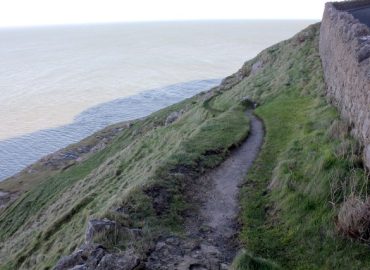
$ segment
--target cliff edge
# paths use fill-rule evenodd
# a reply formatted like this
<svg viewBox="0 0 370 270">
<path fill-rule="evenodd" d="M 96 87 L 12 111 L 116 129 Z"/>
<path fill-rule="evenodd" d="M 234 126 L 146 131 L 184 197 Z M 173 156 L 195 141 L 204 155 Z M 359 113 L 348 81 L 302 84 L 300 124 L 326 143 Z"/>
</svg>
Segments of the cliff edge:
<svg viewBox="0 0 370 270">
<path fill-rule="evenodd" d="M 289 39 L 266 49 L 253 59 L 246 62 L 240 70 L 223 81 L 221 85 L 116 130 L 103 146 L 95 148 L 79 161 L 61 167 L 56 166 L 45 173 L 41 162 L 28 183 L 27 172 L 17 182 L 18 188 L 8 182 L 12 190 L 19 190 L 17 196 L 0 213 L 0 269 L 166 269 L 168 260 L 179 269 L 225 269 L 223 251 L 222 242 L 196 237 L 199 232 L 204 236 L 213 235 L 211 223 L 198 223 L 197 214 L 205 211 L 204 198 L 224 198 L 213 194 L 233 186 L 239 195 L 232 203 L 239 202 L 240 208 L 237 218 L 230 221 L 227 214 L 225 224 L 234 224 L 231 250 L 240 250 L 229 269 L 370 269 L 370 253 L 367 245 L 370 238 L 369 191 L 367 172 L 363 165 L 362 145 L 352 136 L 347 122 L 341 119 L 339 110 L 327 101 L 327 92 L 319 49 L 319 40 L 324 38 L 320 32 L 320 24 L 314 24 Z M 232 155 L 240 149 L 246 152 L 257 147 L 239 148 L 248 137 L 253 138 L 254 124 L 264 123 L 265 136 L 261 150 L 247 174 L 232 184 L 222 168 L 223 162 L 240 167 Z M 244 113 L 251 105 L 251 99 L 256 106 L 254 116 Z M 326 67 L 325 79 L 336 88 L 335 82 L 330 82 L 331 67 Z M 185 241 L 193 233 L 197 241 Z M 83 144 L 99 145 L 95 139 Z M 229 166 L 227 175 L 233 175 L 233 166 Z M 222 207 L 222 202 L 216 201 L 214 205 Z M 356 65 L 367 62 L 367 57 Z M 328 90 L 334 95 L 338 90 Z M 321 26 L 324 32 L 331 30 Z M 360 85 L 362 80 L 353 80 Z"/>
</svg>

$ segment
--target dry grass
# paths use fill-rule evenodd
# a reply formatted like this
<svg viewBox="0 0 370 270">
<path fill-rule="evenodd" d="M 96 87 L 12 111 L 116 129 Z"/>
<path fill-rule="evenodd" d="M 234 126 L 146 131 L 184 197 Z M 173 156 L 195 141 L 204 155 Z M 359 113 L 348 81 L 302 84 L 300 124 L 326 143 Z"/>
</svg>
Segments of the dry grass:
<svg viewBox="0 0 370 270">
<path fill-rule="evenodd" d="M 362 241 L 369 242 L 370 238 L 370 199 L 363 200 L 358 197 L 352 194 L 341 206 L 338 214 L 336 223 L 338 231 L 345 236 L 360 240 Z"/>
<path fill-rule="evenodd" d="M 348 137 L 349 133 L 349 124 L 339 119 L 335 119 L 332 124 L 328 130 L 328 136 L 335 139 L 344 139 Z"/>
<path fill-rule="evenodd" d="M 144 119 L 136 121 L 129 127 L 123 130 L 105 147 L 80 162 L 64 170 L 48 171 L 49 175 L 45 176 L 46 172 L 41 169 L 24 189 L 20 180 L 13 185 L 18 190 L 27 191 L 0 213 L 0 269 L 50 269 L 62 255 L 67 255 L 84 242 L 84 233 L 88 220 L 95 218 L 108 218 L 124 226 L 141 229 L 145 234 L 142 242 L 134 244 L 145 253 L 152 238 L 169 230 L 176 231 L 181 230 L 183 210 L 188 207 L 183 192 L 190 180 L 195 178 L 204 171 L 217 165 L 227 156 L 229 149 L 243 140 L 248 135 L 248 120 L 244 113 L 244 106 L 238 105 L 241 99 L 225 100 L 225 110 L 214 110 L 211 104 L 204 104 L 204 97 L 210 98 L 215 92 L 201 94 L 156 112 Z M 97 236 L 98 240 L 108 247 L 114 249 L 125 249 L 127 241 L 114 234 L 110 237 L 105 233 Z M 185 111 L 172 125 L 164 125 L 167 116 L 175 111 Z M 152 189 L 157 186 L 161 192 L 153 197 L 145 191 Z M 80 147 L 80 143 L 70 147 Z M 177 168 L 187 168 L 184 172 Z M 221 102 L 224 97 L 219 93 Z M 158 202 L 158 197 L 165 199 Z"/>
<path fill-rule="evenodd" d="M 340 119 L 338 111 L 327 103 L 325 97 L 325 87 L 320 60 L 317 50 L 318 31 L 314 32 L 306 31 L 313 38 L 301 43 L 294 43 L 294 39 L 268 51 L 272 60 L 267 63 L 265 69 L 251 79 L 245 80 L 235 88 L 242 88 L 243 96 L 250 96 L 261 104 L 256 110 L 257 115 L 264 120 L 266 131 L 265 143 L 258 158 L 249 173 L 240 195 L 242 207 L 241 218 L 243 225 L 241 238 L 246 247 L 254 256 L 276 262 L 283 269 L 370 269 L 369 247 L 360 241 L 350 241 L 338 234 L 336 223 L 339 210 L 343 204 L 340 216 L 340 223 L 343 229 L 367 239 L 368 211 L 368 203 L 364 201 L 353 205 L 346 200 L 350 194 L 355 194 L 359 198 L 366 198 L 370 192 L 367 175 L 360 160 L 362 150 L 350 135 L 348 125 Z M 319 30 L 314 26 L 310 30 Z"/>
<path fill-rule="evenodd" d="M 239 253 L 236 257 L 231 267 L 231 270 L 277 270 L 281 269 L 279 266 L 272 262 L 263 258 L 253 256 L 253 255 L 249 253 L 245 250 L 243 250 L 239 252 Z"/>
</svg>

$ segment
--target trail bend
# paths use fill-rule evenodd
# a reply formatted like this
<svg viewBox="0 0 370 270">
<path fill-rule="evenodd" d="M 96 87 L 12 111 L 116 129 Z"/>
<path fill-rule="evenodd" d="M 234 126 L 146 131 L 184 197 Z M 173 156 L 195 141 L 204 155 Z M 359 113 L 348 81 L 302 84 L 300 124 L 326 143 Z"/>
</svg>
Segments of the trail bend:
<svg viewBox="0 0 370 270">
<path fill-rule="evenodd" d="M 193 190 L 192 196 L 198 209 L 187 215 L 185 225 L 186 229 L 186 233 L 184 237 L 172 236 L 168 237 L 164 237 L 158 241 L 153 252 L 150 255 L 146 264 L 146 269 L 155 270 L 216 270 L 229 269 L 229 266 L 238 249 L 238 245 L 236 237 L 238 232 L 237 220 L 236 220 L 239 210 L 239 199 L 238 201 L 239 188 L 257 156 L 263 143 L 264 135 L 264 129 L 262 121 L 254 115 L 252 109 L 245 112 L 250 120 L 250 130 L 248 138 L 237 148 L 233 150 L 225 161 L 219 166 L 213 170 L 208 172 L 197 181 L 197 185 Z"/>
</svg>

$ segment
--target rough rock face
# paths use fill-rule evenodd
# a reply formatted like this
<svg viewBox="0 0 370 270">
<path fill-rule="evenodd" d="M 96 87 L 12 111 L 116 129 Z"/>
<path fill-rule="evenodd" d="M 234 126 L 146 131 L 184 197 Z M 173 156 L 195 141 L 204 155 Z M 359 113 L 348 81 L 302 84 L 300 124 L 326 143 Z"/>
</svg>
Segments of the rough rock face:
<svg viewBox="0 0 370 270">
<path fill-rule="evenodd" d="M 106 269 L 115 270 L 127 270 L 140 269 L 140 259 L 132 250 L 128 250 L 124 252 L 113 254 L 109 253 L 103 246 L 99 245 L 89 245 L 84 245 L 79 249 L 70 255 L 62 258 L 56 265 L 53 270 L 100 270 Z"/>
<path fill-rule="evenodd" d="M 355 2 L 331 3 L 327 3 L 322 21 L 320 33 L 320 43 L 319 47 L 323 66 L 325 79 L 327 84 L 327 94 L 333 104 L 337 106 L 343 117 L 351 124 L 353 135 L 361 141 L 364 146 L 364 161 L 367 167 L 370 168 L 370 29 L 365 25 L 361 23 L 345 10 L 361 1 L 353 1 Z M 369 5 L 370 1 L 366 1 Z"/>
<path fill-rule="evenodd" d="M 150 255 L 145 264 L 145 269 L 150 270 L 224 270 L 229 269 L 228 265 L 221 262 L 224 260 L 222 253 L 218 249 L 218 248 L 202 239 L 184 239 L 176 237 L 168 237 L 159 241 L 158 241 L 153 251 Z"/>
<path fill-rule="evenodd" d="M 37 163 L 43 167 L 55 170 L 60 169 L 64 170 L 77 163 L 84 161 L 89 155 L 97 152 L 103 149 L 123 130 L 131 127 L 131 122 L 124 122 L 113 126 L 109 126 L 102 130 L 86 138 L 76 145 L 69 146 L 58 151 L 54 153 L 48 155 L 39 160 Z M 25 169 L 30 173 L 38 172 L 33 169 L 35 164 L 33 164 Z"/>
<path fill-rule="evenodd" d="M 112 253 L 103 245 L 94 242 L 101 242 L 98 240 L 111 241 L 120 241 L 125 243 L 136 240 L 141 237 L 141 232 L 137 229 L 130 229 L 123 226 L 114 221 L 106 219 L 91 219 L 88 224 L 85 235 L 85 244 L 80 247 L 70 255 L 61 258 L 53 270 L 64 270 L 68 269 L 72 270 L 101 270 L 105 269 L 118 270 L 127 270 L 140 269 L 142 259 L 131 249 L 126 249 L 125 251 L 117 253 Z"/>
<path fill-rule="evenodd" d="M 138 269 L 143 268 L 140 266 L 141 262 L 139 258 L 133 251 L 129 250 L 119 254 L 109 254 L 103 257 L 96 269 L 99 270 L 109 269 L 116 270 L 127 270 Z"/>
<path fill-rule="evenodd" d="M 179 111 L 175 111 L 168 115 L 168 116 L 165 121 L 165 124 L 166 126 L 176 121 L 184 112 L 183 110 Z"/>
<path fill-rule="evenodd" d="M 94 241 L 99 235 L 106 239 L 110 236 L 114 236 L 115 238 L 119 238 L 119 240 L 127 240 L 127 241 L 135 239 L 135 234 L 131 229 L 124 227 L 117 222 L 106 219 L 93 219 L 88 222 L 88 225 L 85 234 L 86 243 L 91 245 Z M 114 240 L 118 239 L 111 239 Z"/>
<path fill-rule="evenodd" d="M 10 201 L 11 197 L 9 192 L 4 192 L 0 190 L 0 208 L 6 207 L 4 206 Z"/>
<path fill-rule="evenodd" d="M 85 269 L 95 267 L 97 266 L 99 262 L 104 256 L 106 252 L 105 248 L 99 245 L 85 245 L 80 248 L 70 255 L 61 258 L 57 264 L 54 268 L 54 270 L 77 269 Z"/>
</svg>

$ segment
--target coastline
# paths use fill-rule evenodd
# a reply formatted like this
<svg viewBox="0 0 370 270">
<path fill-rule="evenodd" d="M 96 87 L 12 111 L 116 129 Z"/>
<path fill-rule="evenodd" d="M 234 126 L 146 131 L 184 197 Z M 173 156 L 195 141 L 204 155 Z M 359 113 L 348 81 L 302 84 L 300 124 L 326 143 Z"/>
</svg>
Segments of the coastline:
<svg viewBox="0 0 370 270">
<path fill-rule="evenodd" d="M 36 171 L 34 179 L 26 178 L 33 186 L 1 213 L 0 228 L 0 264 L 7 269 L 71 269 L 76 267 L 90 269 L 113 269 L 117 266 L 126 265 L 131 269 L 149 266 L 149 269 L 173 269 L 168 262 L 179 262 L 188 269 L 228 269 L 231 259 L 216 251 L 226 243 L 228 250 L 234 250 L 234 246 L 216 239 L 217 250 L 205 241 L 200 241 L 199 235 L 217 235 L 217 224 L 205 222 L 188 231 L 186 225 L 193 215 L 198 220 L 204 204 L 193 195 L 199 193 L 202 198 L 207 198 L 201 188 L 204 184 L 211 197 L 223 205 L 215 207 L 227 212 L 223 197 L 216 193 L 226 191 L 224 184 L 230 184 L 230 177 L 235 171 L 231 165 L 225 166 L 232 171 L 222 171 L 222 162 L 230 158 L 234 162 L 232 151 L 240 147 L 245 138 L 253 136 L 250 117 L 244 113 L 248 106 L 253 105 L 256 116 L 263 121 L 266 136 L 261 151 L 247 175 L 242 174 L 237 185 L 239 212 L 235 223 L 238 234 L 232 236 L 241 252 L 233 261 L 231 269 L 259 268 L 268 269 L 313 269 L 325 267 L 332 269 L 370 268 L 370 261 L 362 242 L 349 239 L 338 232 L 336 220 L 352 184 L 357 183 L 356 189 L 365 186 L 367 178 L 366 171 L 358 161 L 361 153 L 351 151 L 358 144 L 351 136 L 348 128 L 338 131 L 345 123 L 335 108 L 327 103 L 322 69 L 317 47 L 321 24 L 315 24 L 303 30 L 290 39 L 263 50 L 257 57 L 245 63 L 238 72 L 222 80 L 221 85 L 158 111 L 144 118 L 113 129 L 112 141 L 83 161 L 51 171 Z M 150 267 L 153 261 L 159 262 L 160 268 Z M 214 182 L 214 190 L 202 176 Z M 333 179 L 337 189 L 336 194 L 332 193 Z M 101 143 L 102 134 L 94 138 Z M 210 208 L 206 207 L 205 213 L 211 213 Z M 190 238 L 195 231 L 195 242 Z"/>
<path fill-rule="evenodd" d="M 145 117 L 156 111 L 207 90 L 219 84 L 221 80 L 217 79 L 210 79 L 208 80 L 197 80 L 170 85 L 159 88 L 144 91 L 135 95 L 113 100 L 87 109 L 75 117 L 74 122 L 59 127 L 42 130 L 21 136 L 0 141 L 0 158 L 2 162 L 0 165 L 0 183 L 8 178 L 14 179 L 21 171 L 25 170 L 31 172 L 35 170 L 34 163 L 47 164 L 52 167 L 68 166 L 72 162 L 77 160 L 91 151 L 94 151 L 93 147 L 98 147 L 98 141 L 96 144 L 89 142 L 87 147 L 83 141 L 90 141 L 92 136 L 99 137 L 101 133 L 108 133 L 107 137 L 102 137 L 103 142 L 119 131 L 113 131 L 116 124 L 120 128 L 121 125 L 125 126 L 126 122 Z M 69 150 L 72 146 L 68 145 L 76 145 L 74 151 Z M 78 146 L 80 143 L 84 145 L 80 150 Z"/>
</svg>

